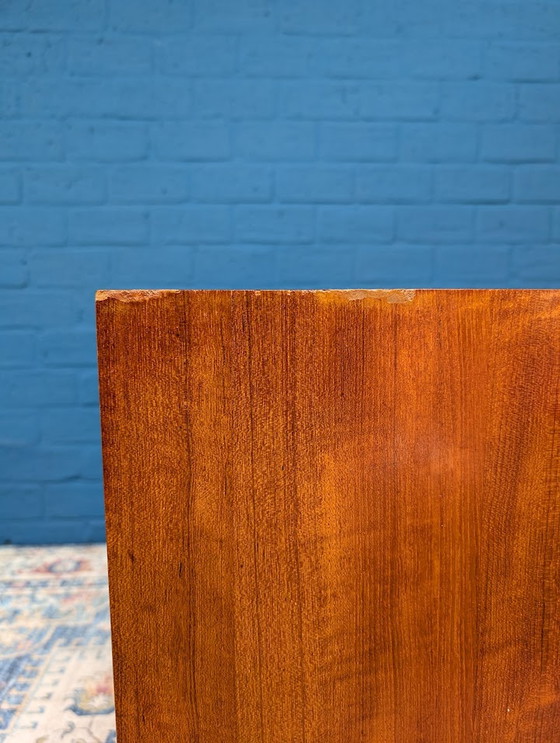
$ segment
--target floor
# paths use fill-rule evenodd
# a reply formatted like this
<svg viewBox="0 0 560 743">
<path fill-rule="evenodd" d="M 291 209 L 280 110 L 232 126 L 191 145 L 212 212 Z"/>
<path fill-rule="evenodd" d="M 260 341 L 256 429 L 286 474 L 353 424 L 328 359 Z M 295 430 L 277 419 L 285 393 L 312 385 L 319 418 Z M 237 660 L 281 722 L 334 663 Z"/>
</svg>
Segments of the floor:
<svg viewBox="0 0 560 743">
<path fill-rule="evenodd" d="M 115 731 L 105 550 L 104 545 L 78 546 L 71 545 L 55 547 L 0 547 L 0 743 L 116 743 Z"/>
</svg>

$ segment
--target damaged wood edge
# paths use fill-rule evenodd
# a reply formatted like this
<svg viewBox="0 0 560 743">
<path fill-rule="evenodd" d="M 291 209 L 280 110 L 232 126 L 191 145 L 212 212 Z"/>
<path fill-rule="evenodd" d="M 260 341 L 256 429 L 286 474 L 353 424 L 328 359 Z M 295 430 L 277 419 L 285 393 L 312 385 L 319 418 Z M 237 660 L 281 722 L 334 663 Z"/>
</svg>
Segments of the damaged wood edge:
<svg viewBox="0 0 560 743">
<path fill-rule="evenodd" d="M 366 289 L 362 290 L 344 290 L 340 291 L 334 290 L 327 293 L 332 294 L 340 294 L 342 298 L 352 301 L 358 301 L 372 299 L 383 300 L 391 304 L 406 303 L 410 303 L 414 301 L 416 293 L 415 289 Z"/>
<path fill-rule="evenodd" d="M 383 300 L 392 304 L 413 302 L 416 294 L 416 289 L 358 289 L 292 290 L 186 290 L 173 289 L 152 290 L 97 290 L 96 295 L 96 303 L 111 300 L 125 303 L 138 302 L 186 292 L 202 293 L 207 291 L 226 294 L 245 293 L 252 293 L 256 295 L 265 294 L 309 294 L 314 295 L 318 298 L 327 300 L 334 297 L 350 301 L 358 301 L 372 299 Z"/>
<path fill-rule="evenodd" d="M 167 295 L 181 293 L 182 290 L 167 289 L 165 290 L 99 290 L 96 292 L 95 299 L 97 303 L 109 300 L 113 300 L 124 303 L 139 302 L 162 297 Z"/>
</svg>

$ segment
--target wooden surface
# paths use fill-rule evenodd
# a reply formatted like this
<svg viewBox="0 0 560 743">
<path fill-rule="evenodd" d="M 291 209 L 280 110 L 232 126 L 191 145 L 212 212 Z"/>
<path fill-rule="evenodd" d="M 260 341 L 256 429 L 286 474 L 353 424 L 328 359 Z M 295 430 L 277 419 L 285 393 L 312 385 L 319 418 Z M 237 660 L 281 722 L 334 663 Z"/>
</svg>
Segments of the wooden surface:
<svg viewBox="0 0 560 743">
<path fill-rule="evenodd" d="M 99 292 L 97 305 L 106 502 L 119 743 L 552 743 L 560 741 L 560 544 L 559 441 L 560 291 L 393 291 L 327 292 Z"/>
</svg>

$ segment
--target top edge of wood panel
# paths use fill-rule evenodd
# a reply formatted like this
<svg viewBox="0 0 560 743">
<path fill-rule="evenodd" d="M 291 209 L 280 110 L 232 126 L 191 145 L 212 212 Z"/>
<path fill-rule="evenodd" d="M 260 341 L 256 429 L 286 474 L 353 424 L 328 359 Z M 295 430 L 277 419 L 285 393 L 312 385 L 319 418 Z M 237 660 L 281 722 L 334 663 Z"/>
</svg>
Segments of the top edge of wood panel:
<svg viewBox="0 0 560 743">
<path fill-rule="evenodd" d="M 436 293 L 454 293 L 459 294 L 468 292 L 483 293 L 523 293 L 560 294 L 560 289 L 496 288 L 479 288 L 475 289 L 465 288 L 406 289 L 394 288 L 387 289 L 238 289 L 234 290 L 224 289 L 165 289 L 153 290 L 149 289 L 127 290 L 97 290 L 95 299 L 97 303 L 111 300 L 123 303 L 144 302 L 177 294 L 251 294 L 255 295 L 266 294 L 306 295 L 313 294 L 320 297 L 339 298 L 349 300 L 377 299 L 392 303 L 408 303 L 413 302 L 417 294 Z"/>
</svg>

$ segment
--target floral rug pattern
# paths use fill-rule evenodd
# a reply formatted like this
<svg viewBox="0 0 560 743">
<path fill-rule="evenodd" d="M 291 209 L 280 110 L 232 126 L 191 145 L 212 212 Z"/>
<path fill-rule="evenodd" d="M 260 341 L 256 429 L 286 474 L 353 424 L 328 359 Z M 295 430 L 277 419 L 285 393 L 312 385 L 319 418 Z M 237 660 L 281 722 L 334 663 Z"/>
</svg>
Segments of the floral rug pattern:
<svg viewBox="0 0 560 743">
<path fill-rule="evenodd" d="M 65 546 L 54 547 L 0 547 L 0 743 L 116 743 L 105 549 L 105 545 Z"/>
</svg>

